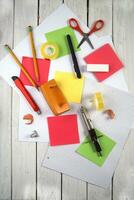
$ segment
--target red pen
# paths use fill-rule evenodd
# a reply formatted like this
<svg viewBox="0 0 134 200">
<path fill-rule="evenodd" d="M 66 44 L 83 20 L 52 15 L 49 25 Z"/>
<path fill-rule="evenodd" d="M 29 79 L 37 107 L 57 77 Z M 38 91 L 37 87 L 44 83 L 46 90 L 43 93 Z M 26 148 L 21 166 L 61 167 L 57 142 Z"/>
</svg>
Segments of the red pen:
<svg viewBox="0 0 134 200">
<path fill-rule="evenodd" d="M 12 79 L 14 82 L 16 86 L 21 92 L 28 102 L 33 109 L 33 110 L 39 114 L 41 114 L 41 112 L 38 106 L 34 100 L 33 98 L 25 87 L 22 82 L 19 78 L 20 77 L 14 76 L 13 75 Z"/>
</svg>

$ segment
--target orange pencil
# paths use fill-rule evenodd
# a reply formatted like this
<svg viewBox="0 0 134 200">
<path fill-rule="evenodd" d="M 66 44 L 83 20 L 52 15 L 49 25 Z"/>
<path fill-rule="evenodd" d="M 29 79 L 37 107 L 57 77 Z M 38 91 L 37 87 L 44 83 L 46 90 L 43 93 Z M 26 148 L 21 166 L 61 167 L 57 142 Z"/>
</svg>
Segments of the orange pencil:
<svg viewBox="0 0 134 200">
<path fill-rule="evenodd" d="M 10 54 L 21 69 L 25 75 L 31 83 L 32 85 L 38 89 L 38 86 L 37 85 L 30 75 L 24 67 L 19 60 L 10 47 L 6 44 L 5 46 L 7 50 L 8 50 Z"/>
<path fill-rule="evenodd" d="M 34 66 L 35 76 L 37 81 L 39 81 L 39 72 L 38 65 L 36 57 L 36 52 L 34 42 L 33 34 L 33 30 L 31 26 L 28 26 L 29 35 L 30 37 L 30 42 L 32 51 Z"/>
</svg>

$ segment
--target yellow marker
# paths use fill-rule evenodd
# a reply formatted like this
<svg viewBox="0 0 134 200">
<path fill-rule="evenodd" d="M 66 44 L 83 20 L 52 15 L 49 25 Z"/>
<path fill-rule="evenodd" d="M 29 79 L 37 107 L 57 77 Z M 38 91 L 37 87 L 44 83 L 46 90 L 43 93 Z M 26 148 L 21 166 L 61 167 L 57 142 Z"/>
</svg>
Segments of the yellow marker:
<svg viewBox="0 0 134 200">
<path fill-rule="evenodd" d="M 41 55 L 42 57 L 47 59 L 52 60 L 57 58 L 59 54 L 59 49 L 56 43 L 51 42 L 47 42 L 42 44 L 40 49 L 41 53 Z"/>
<path fill-rule="evenodd" d="M 104 107 L 104 100 L 102 94 L 99 92 L 98 92 L 94 94 L 94 103 L 97 110 L 102 110 Z"/>
</svg>

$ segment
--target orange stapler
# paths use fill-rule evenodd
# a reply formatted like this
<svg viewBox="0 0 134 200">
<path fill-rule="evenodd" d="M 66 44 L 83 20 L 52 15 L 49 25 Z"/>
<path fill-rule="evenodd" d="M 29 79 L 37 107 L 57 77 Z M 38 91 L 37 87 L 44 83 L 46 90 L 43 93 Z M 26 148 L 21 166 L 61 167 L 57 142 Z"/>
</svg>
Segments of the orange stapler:
<svg viewBox="0 0 134 200">
<path fill-rule="evenodd" d="M 54 79 L 51 80 L 44 84 L 40 86 L 40 89 L 47 102 L 50 107 L 52 111 L 55 115 L 59 115 L 69 110 L 70 108 L 70 107 L 65 97 Z"/>
</svg>

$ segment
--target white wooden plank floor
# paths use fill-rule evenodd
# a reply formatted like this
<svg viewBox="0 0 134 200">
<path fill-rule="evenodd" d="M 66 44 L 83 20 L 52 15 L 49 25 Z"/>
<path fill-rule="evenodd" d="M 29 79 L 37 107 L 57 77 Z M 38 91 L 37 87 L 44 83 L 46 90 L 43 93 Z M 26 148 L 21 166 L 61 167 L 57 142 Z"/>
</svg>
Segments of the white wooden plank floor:
<svg viewBox="0 0 134 200">
<path fill-rule="evenodd" d="M 131 131 L 130 136 L 125 146 L 119 163 L 112 180 L 110 187 L 105 190 L 89 184 L 50 170 L 41 167 L 41 162 L 44 155 L 47 150 L 47 146 L 43 144 L 37 144 L 21 142 L 18 142 L 18 124 L 19 98 L 15 92 L 0 78 L 0 200 L 36 200 L 101 200 L 134 200 L 134 159 L 133 155 L 134 149 L 134 130 Z M 90 24 L 96 19 L 101 18 L 105 20 L 105 29 L 96 35 L 101 36 L 107 34 L 112 35 L 115 46 L 125 65 L 124 73 L 129 89 L 134 92 L 134 69 L 133 65 L 134 61 L 134 47 L 133 43 L 134 39 L 134 0 L 65 0 L 64 3 L 66 3 L 86 24 Z M 13 48 L 26 34 L 25 28 L 30 24 L 34 26 L 42 22 L 45 18 L 49 14 L 62 3 L 62 0 L 0 0 L 0 59 L 6 54 L 2 45 L 6 43 L 10 44 Z"/>
</svg>

